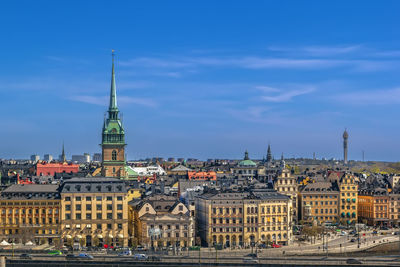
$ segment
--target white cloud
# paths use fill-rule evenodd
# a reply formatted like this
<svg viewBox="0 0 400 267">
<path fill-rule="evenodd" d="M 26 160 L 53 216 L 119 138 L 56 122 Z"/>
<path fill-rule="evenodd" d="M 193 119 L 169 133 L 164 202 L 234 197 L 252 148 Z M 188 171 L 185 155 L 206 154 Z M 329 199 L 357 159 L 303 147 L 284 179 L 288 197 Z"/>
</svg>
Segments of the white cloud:
<svg viewBox="0 0 400 267">
<path fill-rule="evenodd" d="M 308 94 L 315 91 L 317 89 L 316 88 L 312 86 L 308 86 L 299 85 L 295 86 L 289 86 L 289 88 L 296 88 L 297 86 L 297 89 L 283 89 L 271 88 L 275 90 L 267 92 L 266 90 L 267 93 L 271 93 L 273 94 L 265 95 L 261 95 L 260 99 L 266 102 L 273 102 L 277 103 L 286 102 L 290 101 L 295 97 L 303 95 Z"/>
<path fill-rule="evenodd" d="M 346 46 L 312 46 L 292 47 L 288 47 L 272 46 L 268 47 L 268 50 L 276 52 L 295 53 L 299 56 L 309 55 L 312 56 L 330 56 L 348 54 L 359 51 L 362 47 L 361 45 L 348 45 Z"/>
<path fill-rule="evenodd" d="M 69 99 L 74 101 L 86 103 L 103 106 L 107 106 L 109 102 L 109 96 L 94 96 L 80 95 L 77 95 L 69 97 Z M 136 104 L 143 106 L 150 107 L 155 107 L 157 106 L 157 102 L 152 99 L 142 98 L 137 98 L 125 96 L 119 96 L 121 97 L 117 97 L 117 102 L 121 104 L 121 105 Z"/>
<path fill-rule="evenodd" d="M 398 88 L 378 90 L 361 91 L 341 94 L 333 97 L 335 99 L 340 101 L 344 103 L 350 103 L 354 105 L 381 105 L 400 104 L 400 87 Z"/>
</svg>

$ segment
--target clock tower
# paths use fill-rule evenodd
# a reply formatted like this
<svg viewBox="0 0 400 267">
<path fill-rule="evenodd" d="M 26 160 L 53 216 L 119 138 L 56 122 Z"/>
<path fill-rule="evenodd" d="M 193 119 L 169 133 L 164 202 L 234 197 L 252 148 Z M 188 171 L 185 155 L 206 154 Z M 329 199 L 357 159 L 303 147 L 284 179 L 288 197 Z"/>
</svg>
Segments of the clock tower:
<svg viewBox="0 0 400 267">
<path fill-rule="evenodd" d="M 125 149 L 126 144 L 125 141 L 125 134 L 119 114 L 119 110 L 117 106 L 116 91 L 114 60 L 114 50 L 112 56 L 112 75 L 111 80 L 110 101 L 108 111 L 108 117 L 104 119 L 103 129 L 102 130 L 102 141 L 101 145 L 102 149 L 102 176 L 107 177 L 113 177 L 126 178 L 126 173 L 125 166 L 126 168 Z"/>
</svg>

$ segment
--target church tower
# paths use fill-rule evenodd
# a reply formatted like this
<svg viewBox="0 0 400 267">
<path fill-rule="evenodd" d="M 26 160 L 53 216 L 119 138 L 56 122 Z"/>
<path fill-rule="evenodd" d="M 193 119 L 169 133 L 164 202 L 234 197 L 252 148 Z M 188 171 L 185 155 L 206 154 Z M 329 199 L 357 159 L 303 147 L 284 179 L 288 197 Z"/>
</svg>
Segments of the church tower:
<svg viewBox="0 0 400 267">
<path fill-rule="evenodd" d="M 347 164 L 348 162 L 348 138 L 349 136 L 346 129 L 345 130 L 343 134 L 343 141 L 344 157 L 344 164 Z"/>
<path fill-rule="evenodd" d="M 104 121 L 102 133 L 102 141 L 101 145 L 102 149 L 102 176 L 109 177 L 119 177 L 124 178 L 126 175 L 125 169 L 126 165 L 125 152 L 125 133 L 119 115 L 119 111 L 117 106 L 115 74 L 114 61 L 114 50 L 112 56 L 112 73 L 111 80 L 110 101 L 108 111 L 108 117 Z"/>
</svg>

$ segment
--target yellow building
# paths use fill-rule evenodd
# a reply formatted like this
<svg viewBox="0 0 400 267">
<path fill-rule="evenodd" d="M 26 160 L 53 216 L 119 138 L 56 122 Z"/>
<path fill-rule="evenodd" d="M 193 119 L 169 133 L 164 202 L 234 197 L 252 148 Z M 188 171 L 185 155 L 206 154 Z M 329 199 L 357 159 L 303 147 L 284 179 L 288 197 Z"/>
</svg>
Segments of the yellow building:
<svg viewBox="0 0 400 267">
<path fill-rule="evenodd" d="M 302 220 L 311 222 L 315 220 L 320 223 L 337 223 L 339 219 L 338 207 L 339 203 L 339 192 L 336 186 L 334 186 L 331 182 L 323 181 L 319 181 L 317 182 L 308 184 L 301 190 L 299 203 L 301 204 L 300 208 Z"/>
<path fill-rule="evenodd" d="M 83 246 L 100 246 L 107 245 L 122 246 L 126 247 L 129 241 L 128 230 L 128 217 L 127 190 L 123 181 L 113 178 L 108 178 L 100 177 L 98 178 L 73 178 L 64 182 L 61 189 L 61 223 L 62 237 L 65 244 L 70 245 L 78 243 Z"/>
<path fill-rule="evenodd" d="M 348 174 L 344 174 L 339 181 L 340 200 L 339 209 L 340 216 L 340 220 L 342 224 L 353 224 L 357 223 L 357 204 L 358 190 L 358 186 L 353 175 Z"/>
<path fill-rule="evenodd" d="M 289 196 L 292 200 L 292 217 L 295 223 L 298 219 L 298 186 L 297 182 L 296 177 L 291 176 L 290 171 L 285 167 L 278 176 L 275 181 L 274 185 L 274 189 L 280 193 Z"/>
<path fill-rule="evenodd" d="M 9 187 L 1 193 L 0 206 L 1 211 L 0 224 L 0 238 L 9 242 L 24 243 L 31 242 L 35 244 L 41 244 L 46 243 L 58 246 L 60 242 L 60 196 L 58 190 L 58 185 L 15 184 Z"/>
<path fill-rule="evenodd" d="M 274 190 L 262 189 L 253 189 L 253 190 L 241 192 L 208 192 L 198 197 L 196 205 L 196 209 L 198 221 L 198 233 L 204 245 L 211 246 L 218 244 L 226 247 L 251 246 L 258 244 L 270 244 L 274 242 L 282 244 L 288 244 L 292 237 L 291 226 L 290 228 L 292 203 L 289 197 L 278 193 Z"/>
</svg>

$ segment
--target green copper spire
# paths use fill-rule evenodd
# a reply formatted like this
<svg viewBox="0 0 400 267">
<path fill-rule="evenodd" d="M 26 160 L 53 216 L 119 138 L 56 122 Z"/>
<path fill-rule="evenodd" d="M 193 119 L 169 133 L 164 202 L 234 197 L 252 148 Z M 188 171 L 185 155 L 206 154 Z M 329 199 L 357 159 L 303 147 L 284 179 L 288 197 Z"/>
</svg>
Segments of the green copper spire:
<svg viewBox="0 0 400 267">
<path fill-rule="evenodd" d="M 115 76 L 114 57 L 115 57 L 114 50 L 112 50 L 112 70 L 111 85 L 110 96 L 109 111 L 108 109 L 110 119 L 117 119 L 118 113 L 117 101 L 116 94 L 116 87 Z"/>
<path fill-rule="evenodd" d="M 125 144 L 124 137 L 124 132 L 123 128 L 122 123 L 119 117 L 119 111 L 117 106 L 116 93 L 115 71 L 114 62 L 114 50 L 112 50 L 112 72 L 111 83 L 110 98 L 110 102 L 108 110 L 108 118 L 104 118 L 103 126 L 102 133 L 103 131 L 102 138 L 102 144 Z"/>
</svg>

